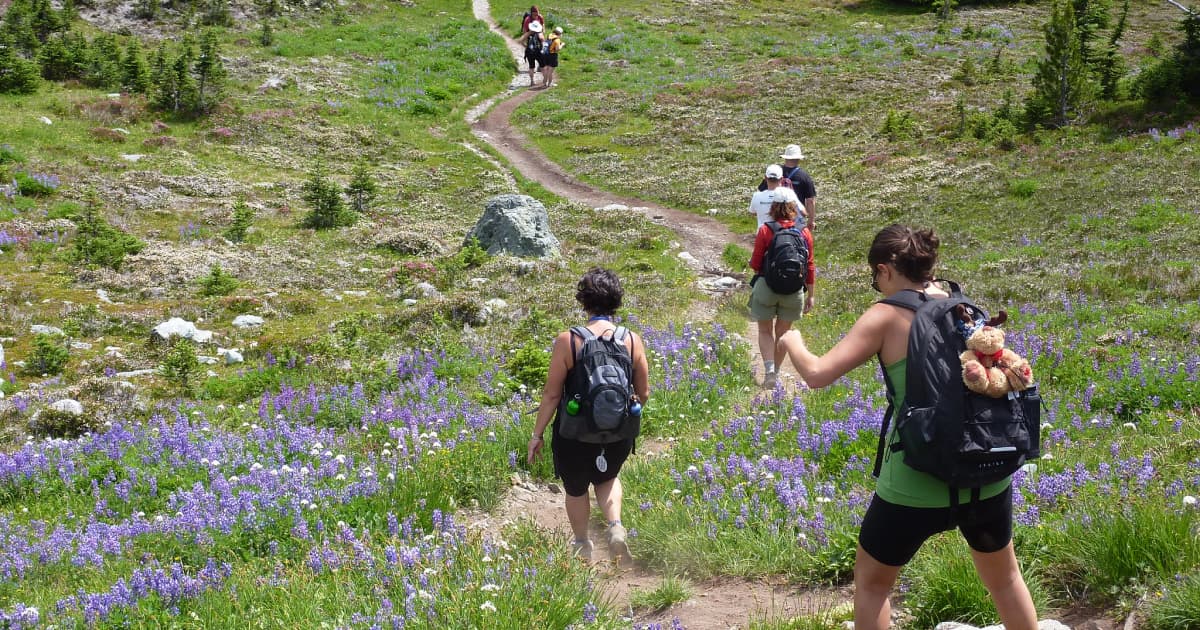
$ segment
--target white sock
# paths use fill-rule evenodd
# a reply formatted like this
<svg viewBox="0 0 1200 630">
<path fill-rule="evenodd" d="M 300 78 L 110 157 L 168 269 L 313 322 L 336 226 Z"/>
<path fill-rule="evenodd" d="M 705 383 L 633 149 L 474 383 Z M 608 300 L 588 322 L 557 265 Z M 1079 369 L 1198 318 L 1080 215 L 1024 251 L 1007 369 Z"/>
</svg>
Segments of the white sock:
<svg viewBox="0 0 1200 630">
<path fill-rule="evenodd" d="M 764 367 L 766 373 L 773 373 L 775 370 L 775 365 L 773 361 L 764 361 Z"/>
</svg>

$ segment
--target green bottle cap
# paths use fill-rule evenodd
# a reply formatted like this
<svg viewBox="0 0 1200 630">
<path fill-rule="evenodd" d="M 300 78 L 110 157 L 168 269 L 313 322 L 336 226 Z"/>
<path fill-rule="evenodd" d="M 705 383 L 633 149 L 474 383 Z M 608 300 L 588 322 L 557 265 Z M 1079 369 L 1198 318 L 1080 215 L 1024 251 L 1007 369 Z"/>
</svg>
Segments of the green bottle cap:
<svg viewBox="0 0 1200 630">
<path fill-rule="evenodd" d="M 580 406 L 577 400 L 572 399 L 567 402 L 566 408 L 567 412 L 572 415 L 577 415 L 579 411 Z"/>
</svg>

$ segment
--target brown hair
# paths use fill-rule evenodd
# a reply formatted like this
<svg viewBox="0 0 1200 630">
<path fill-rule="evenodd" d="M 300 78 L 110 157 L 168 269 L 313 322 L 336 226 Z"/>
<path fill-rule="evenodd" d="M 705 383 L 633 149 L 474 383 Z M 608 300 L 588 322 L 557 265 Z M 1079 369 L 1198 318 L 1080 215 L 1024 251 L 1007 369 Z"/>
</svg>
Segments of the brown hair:
<svg viewBox="0 0 1200 630">
<path fill-rule="evenodd" d="M 782 220 L 789 220 L 794 219 L 797 215 L 797 206 L 796 202 L 790 201 L 776 201 L 771 204 L 769 214 L 772 219 L 777 221 Z"/>
<path fill-rule="evenodd" d="M 619 279 L 613 271 L 600 267 L 592 267 L 581 279 L 577 285 L 576 299 L 585 310 L 591 315 L 612 316 L 622 305 L 623 291 Z"/>
<path fill-rule="evenodd" d="M 868 253 L 868 262 L 872 269 L 881 264 L 891 264 L 905 277 L 914 282 L 927 282 L 933 280 L 933 267 L 937 260 L 937 252 L 940 242 L 932 229 L 918 230 L 898 224 L 893 224 L 879 231 L 875 237 Z"/>
</svg>

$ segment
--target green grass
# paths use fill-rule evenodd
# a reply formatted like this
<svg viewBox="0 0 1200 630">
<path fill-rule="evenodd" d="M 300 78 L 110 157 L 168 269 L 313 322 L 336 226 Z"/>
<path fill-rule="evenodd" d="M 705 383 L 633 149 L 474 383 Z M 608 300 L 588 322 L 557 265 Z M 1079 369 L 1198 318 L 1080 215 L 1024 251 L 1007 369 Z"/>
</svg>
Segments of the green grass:
<svg viewBox="0 0 1200 630">
<path fill-rule="evenodd" d="M 691 584 L 685 579 L 675 575 L 667 574 L 656 588 L 645 590 L 635 590 L 630 595 L 630 606 L 636 610 L 640 609 L 644 610 L 659 611 L 667 609 L 674 605 L 685 602 L 692 597 Z"/>
</svg>

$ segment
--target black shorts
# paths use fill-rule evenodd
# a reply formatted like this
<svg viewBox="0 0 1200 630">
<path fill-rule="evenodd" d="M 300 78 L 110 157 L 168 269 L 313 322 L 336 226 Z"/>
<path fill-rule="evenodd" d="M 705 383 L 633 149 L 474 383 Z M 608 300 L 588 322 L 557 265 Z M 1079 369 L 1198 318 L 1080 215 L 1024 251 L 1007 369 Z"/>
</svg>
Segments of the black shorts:
<svg viewBox="0 0 1200 630">
<path fill-rule="evenodd" d="M 558 65 L 558 53 L 547 53 L 542 56 L 541 64 L 545 67 L 552 67 L 556 68 Z"/>
<path fill-rule="evenodd" d="M 554 434 L 551 445 L 556 476 L 562 480 L 565 494 L 575 497 L 587 495 L 589 484 L 601 484 L 616 478 L 622 466 L 633 449 L 634 440 L 627 440 L 604 445 L 587 443 L 562 438 Z M 605 472 L 600 472 L 596 467 L 596 459 L 603 452 L 608 467 Z"/>
<path fill-rule="evenodd" d="M 528 64 L 530 70 L 535 69 L 536 66 L 542 62 L 540 54 L 534 53 L 526 49 L 524 57 Z"/>
<path fill-rule="evenodd" d="M 890 566 L 902 566 L 908 563 L 927 539 L 936 534 L 957 527 L 973 550 L 985 553 L 997 552 L 1008 545 L 1012 537 L 1012 489 L 1011 485 L 998 495 L 973 503 L 965 503 L 956 508 L 919 508 L 897 505 L 886 501 L 874 495 L 860 527 L 859 545 L 877 561 Z"/>
</svg>

